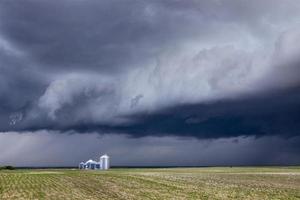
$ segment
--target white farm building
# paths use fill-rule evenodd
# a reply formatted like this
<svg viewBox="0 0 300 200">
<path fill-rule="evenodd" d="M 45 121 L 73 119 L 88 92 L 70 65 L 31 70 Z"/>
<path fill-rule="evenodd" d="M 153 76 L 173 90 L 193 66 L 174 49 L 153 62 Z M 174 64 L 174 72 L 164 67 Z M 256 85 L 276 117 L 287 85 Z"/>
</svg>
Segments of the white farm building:
<svg viewBox="0 0 300 200">
<path fill-rule="evenodd" d="M 85 162 L 81 162 L 79 165 L 79 169 L 83 169 L 100 170 L 106 170 L 110 168 L 110 165 L 109 156 L 105 154 L 101 156 L 99 162 L 93 161 L 95 160 L 91 160 L 91 159 Z"/>
</svg>

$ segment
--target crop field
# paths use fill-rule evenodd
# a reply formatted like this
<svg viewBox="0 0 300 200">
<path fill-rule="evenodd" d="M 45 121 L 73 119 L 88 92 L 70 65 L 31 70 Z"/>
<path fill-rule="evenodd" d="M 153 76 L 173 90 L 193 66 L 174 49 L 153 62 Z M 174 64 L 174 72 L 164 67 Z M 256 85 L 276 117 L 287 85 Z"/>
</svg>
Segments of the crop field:
<svg viewBox="0 0 300 200">
<path fill-rule="evenodd" d="M 51 199 L 55 200 L 80 199 L 223 199 L 256 199 L 260 200 L 267 199 L 300 199 L 300 167 L 235 167 L 231 168 L 213 167 L 205 168 L 172 168 L 150 169 L 113 169 L 106 171 L 95 171 L 67 169 L 59 170 L 46 169 L 42 170 L 4 170 L 0 171 L 0 199 L 3 200 L 9 199 L 13 200 L 20 199 Z"/>
</svg>

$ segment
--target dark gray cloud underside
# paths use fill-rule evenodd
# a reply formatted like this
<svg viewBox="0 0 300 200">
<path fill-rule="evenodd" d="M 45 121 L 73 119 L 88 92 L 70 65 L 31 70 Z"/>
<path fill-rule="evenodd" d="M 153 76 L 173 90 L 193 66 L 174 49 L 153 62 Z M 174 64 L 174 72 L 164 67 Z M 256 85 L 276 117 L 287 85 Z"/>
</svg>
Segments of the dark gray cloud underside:
<svg viewBox="0 0 300 200">
<path fill-rule="evenodd" d="M 250 97 L 243 99 L 236 100 L 218 101 L 205 104 L 179 105 L 159 110 L 155 112 L 146 112 L 122 117 L 130 119 L 132 123 L 119 125 L 115 125 L 100 123 L 96 124 L 92 123 L 79 123 L 75 125 L 69 126 L 54 124 L 44 124 L 40 123 L 40 126 L 30 126 L 23 128 L 15 129 L 20 131 L 45 129 L 48 130 L 58 130 L 64 132 L 73 131 L 83 133 L 95 132 L 102 133 L 119 133 L 129 135 L 133 137 L 156 136 L 164 136 L 168 135 L 175 136 L 184 136 L 193 137 L 201 139 L 234 137 L 243 136 L 255 136 L 257 137 L 269 135 L 270 136 L 291 137 L 300 135 L 300 89 L 296 88 L 288 91 L 283 91 L 257 97 Z"/>
<path fill-rule="evenodd" d="M 286 92 L 252 99 L 238 100 L 211 103 L 206 105 L 202 104 L 188 105 L 180 105 L 161 110 L 156 113 L 143 113 L 130 117 L 137 121 L 134 124 L 122 127 L 116 127 L 98 126 L 105 130 L 118 131 L 128 133 L 135 137 L 151 135 L 164 135 L 168 134 L 178 136 L 190 136 L 198 138 L 222 138 L 240 136 L 251 136 L 278 135 L 283 137 L 300 136 L 300 90 L 297 89 Z M 78 126 L 73 129 L 84 132 L 86 130 L 93 131 L 93 126 Z"/>
</svg>

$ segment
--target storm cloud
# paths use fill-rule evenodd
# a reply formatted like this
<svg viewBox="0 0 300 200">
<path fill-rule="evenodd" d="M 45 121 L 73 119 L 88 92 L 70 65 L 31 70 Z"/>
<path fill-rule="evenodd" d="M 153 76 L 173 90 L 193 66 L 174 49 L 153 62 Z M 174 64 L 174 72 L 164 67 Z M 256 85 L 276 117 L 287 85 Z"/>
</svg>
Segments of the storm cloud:
<svg viewBox="0 0 300 200">
<path fill-rule="evenodd" d="M 195 138 L 200 140 L 213 139 L 227 139 L 240 137 L 259 138 L 281 138 L 280 141 L 300 136 L 300 46 L 296 44 L 300 38 L 300 3 L 292 0 L 284 1 L 224 1 L 220 0 L 206 1 L 145 1 L 125 0 L 102 1 L 60 0 L 49 1 L 27 0 L 25 1 L 1 1 L 0 6 L 0 131 L 4 133 L 33 133 L 44 131 L 51 133 L 75 133 L 122 134 L 129 137 L 133 140 L 151 137 L 164 137 Z"/>
</svg>

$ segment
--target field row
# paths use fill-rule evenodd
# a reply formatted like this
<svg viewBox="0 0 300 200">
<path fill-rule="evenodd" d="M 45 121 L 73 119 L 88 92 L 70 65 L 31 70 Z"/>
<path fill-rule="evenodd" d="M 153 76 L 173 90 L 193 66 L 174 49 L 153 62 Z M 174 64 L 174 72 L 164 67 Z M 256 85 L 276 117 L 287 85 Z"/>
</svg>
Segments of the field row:
<svg viewBox="0 0 300 200">
<path fill-rule="evenodd" d="M 26 170 L 0 171 L 0 199 L 53 199 L 57 200 L 62 199 L 260 199 L 300 199 L 300 168 L 176 168 L 174 169 L 118 169 L 106 171 L 52 170 Z"/>
</svg>

